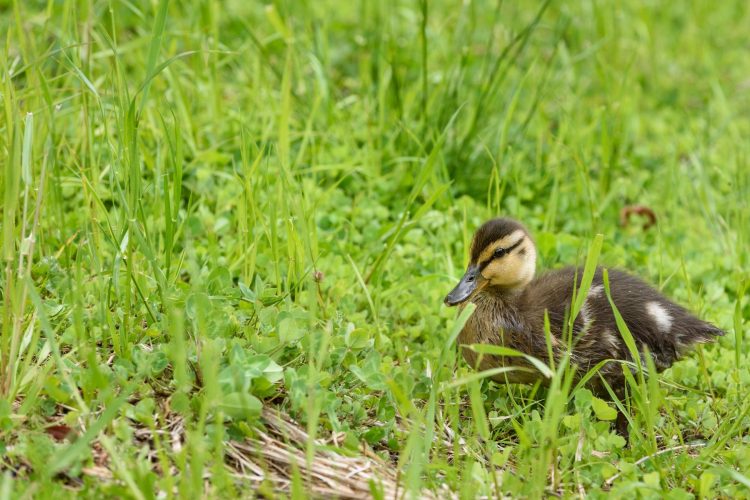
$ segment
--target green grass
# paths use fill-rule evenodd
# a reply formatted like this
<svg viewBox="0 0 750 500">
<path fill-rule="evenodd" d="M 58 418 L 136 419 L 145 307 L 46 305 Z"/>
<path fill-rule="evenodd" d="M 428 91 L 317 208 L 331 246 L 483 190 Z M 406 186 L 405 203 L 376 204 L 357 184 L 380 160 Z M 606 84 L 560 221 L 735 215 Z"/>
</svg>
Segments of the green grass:
<svg viewBox="0 0 750 500">
<path fill-rule="evenodd" d="M 413 0 L 385 1 L 218 1 L 0 0 L 0 128 L 2 208 L 0 378 L 1 497 L 102 496 L 139 498 L 252 496 L 255 487 L 273 496 L 272 462 L 260 447 L 246 454 L 267 477 L 265 483 L 237 465 L 234 443 L 255 443 L 274 428 L 262 413 L 275 408 L 298 422 L 302 433 L 285 437 L 304 456 L 286 470 L 290 494 L 301 498 L 319 484 L 307 469 L 324 453 L 362 461 L 371 449 L 396 476 L 400 493 L 539 497 L 546 494 L 660 498 L 746 497 L 750 486 L 750 348 L 746 340 L 750 259 L 750 74 L 747 2 L 587 1 L 554 2 Z M 472 232 L 482 221 L 499 213 L 523 220 L 536 235 L 542 268 L 588 262 L 629 269 L 728 333 L 717 344 L 699 348 L 659 377 L 630 377 L 630 399 L 618 403 L 632 419 L 629 445 L 610 428 L 614 407 L 573 384 L 569 365 L 550 366 L 550 388 L 497 385 L 471 371 L 456 353 L 455 340 L 461 322 L 441 301 L 463 270 Z M 659 225 L 643 231 L 638 220 L 620 227 L 619 210 L 633 203 L 653 208 Z M 387 491 L 372 483 L 376 498 Z"/>
</svg>

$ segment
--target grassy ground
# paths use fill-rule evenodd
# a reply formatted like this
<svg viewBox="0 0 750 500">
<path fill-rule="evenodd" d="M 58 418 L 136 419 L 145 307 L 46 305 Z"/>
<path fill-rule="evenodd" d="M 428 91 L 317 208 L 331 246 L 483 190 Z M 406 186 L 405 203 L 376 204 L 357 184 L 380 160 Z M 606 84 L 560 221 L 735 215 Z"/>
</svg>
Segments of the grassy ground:
<svg viewBox="0 0 750 500">
<path fill-rule="evenodd" d="M 418 495 L 602 496 L 683 498 L 748 496 L 750 461 L 749 343 L 742 338 L 748 319 L 750 132 L 749 12 L 747 2 L 589 1 L 556 2 L 412 0 L 247 2 L 242 0 L 124 1 L 84 0 L 0 0 L 2 224 L 0 437 L 2 498 L 61 496 L 212 497 L 284 490 L 291 494 Z M 703 347 L 657 378 L 632 382 L 630 445 L 610 429 L 614 407 L 567 383 L 568 368 L 558 368 L 549 389 L 498 385 L 472 375 L 451 341 L 461 323 L 441 301 L 463 269 L 472 230 L 495 214 L 513 215 L 534 230 L 544 268 L 583 262 L 602 233 L 601 264 L 630 269 L 729 333 L 715 345 Z M 618 211 L 632 203 L 653 208 L 659 225 L 644 231 L 637 220 L 622 228 Z"/>
</svg>

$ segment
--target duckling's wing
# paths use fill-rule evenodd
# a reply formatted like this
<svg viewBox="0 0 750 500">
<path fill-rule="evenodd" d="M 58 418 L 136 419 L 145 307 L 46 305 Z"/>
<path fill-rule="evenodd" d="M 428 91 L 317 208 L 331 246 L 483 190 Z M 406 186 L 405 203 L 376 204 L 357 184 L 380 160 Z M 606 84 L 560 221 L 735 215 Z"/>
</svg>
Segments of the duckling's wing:
<svg viewBox="0 0 750 500">
<path fill-rule="evenodd" d="M 544 332 L 544 315 L 548 315 L 552 335 L 563 338 L 570 312 L 576 283 L 580 283 L 580 271 L 572 267 L 566 267 L 545 273 L 535 279 L 526 287 L 520 301 L 521 312 L 531 326 L 531 330 L 537 332 Z M 584 303 L 584 309 L 574 323 L 574 333 L 579 333 L 583 328 L 588 306 Z"/>
<path fill-rule="evenodd" d="M 720 329 L 696 317 L 687 310 L 667 298 L 654 288 L 638 278 L 622 271 L 608 270 L 612 299 L 632 335 L 641 349 L 645 346 L 651 353 L 658 368 L 663 369 L 671 365 L 677 358 L 694 344 L 708 342 L 725 333 Z M 573 334 L 579 338 L 575 350 L 581 351 L 581 355 L 589 360 L 628 357 L 628 352 L 618 328 L 612 308 L 605 294 L 601 269 L 597 269 L 580 311 L 573 324 Z M 538 318 L 533 328 L 542 332 L 544 311 L 548 313 L 553 334 L 561 336 L 570 311 L 574 292 L 580 285 L 583 270 L 569 267 L 543 274 L 528 286 L 522 301 L 527 316 Z"/>
<path fill-rule="evenodd" d="M 521 303 L 525 317 L 534 319 L 535 326 L 540 326 L 543 321 L 544 313 L 548 314 L 553 334 L 560 335 L 567 319 L 571 308 L 575 285 L 580 282 L 580 271 L 571 266 L 547 272 L 536 278 L 528 285 L 524 292 Z"/>
<path fill-rule="evenodd" d="M 685 308 L 677 304 L 639 278 L 618 270 L 608 271 L 610 279 L 610 290 L 613 301 L 635 339 L 646 345 L 656 355 L 662 350 L 675 351 L 676 356 L 681 354 L 693 344 L 712 341 L 715 337 L 725 334 L 722 330 L 711 324 L 698 318 Z M 601 270 L 598 270 L 593 283 L 601 282 Z"/>
</svg>

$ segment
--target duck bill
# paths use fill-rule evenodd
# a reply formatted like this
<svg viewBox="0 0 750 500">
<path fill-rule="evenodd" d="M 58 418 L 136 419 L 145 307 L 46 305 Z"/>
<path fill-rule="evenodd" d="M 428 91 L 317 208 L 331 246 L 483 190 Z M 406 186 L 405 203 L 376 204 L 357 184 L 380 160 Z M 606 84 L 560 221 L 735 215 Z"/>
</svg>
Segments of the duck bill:
<svg viewBox="0 0 750 500">
<path fill-rule="evenodd" d="M 475 265 L 470 265 L 466 272 L 454 289 L 445 297 L 444 302 L 447 306 L 455 306 L 469 300 L 473 294 L 482 288 L 484 280 L 480 273 L 479 267 Z"/>
</svg>

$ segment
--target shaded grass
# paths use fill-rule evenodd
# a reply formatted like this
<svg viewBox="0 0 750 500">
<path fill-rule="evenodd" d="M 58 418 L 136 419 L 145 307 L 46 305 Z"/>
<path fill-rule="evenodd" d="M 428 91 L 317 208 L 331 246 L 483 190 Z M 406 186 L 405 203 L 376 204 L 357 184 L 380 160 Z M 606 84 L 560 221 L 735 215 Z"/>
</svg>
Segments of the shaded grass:
<svg viewBox="0 0 750 500">
<path fill-rule="evenodd" d="M 513 2 L 274 2 L 268 5 L 234 2 L 13 2 L 0 13 L 6 43 L 0 53 L 2 76 L 2 300 L 0 435 L 7 495 L 51 495 L 65 485 L 94 496 L 226 496 L 247 490 L 247 479 L 237 475 L 237 449 L 260 441 L 264 411 L 279 409 L 304 426 L 302 444 L 289 435 L 292 450 L 304 450 L 305 464 L 288 465 L 283 481 L 264 485 L 301 494 L 313 490 L 309 474 L 324 442 L 355 458 L 377 453 L 394 471 L 399 491 L 462 495 L 602 495 L 743 496 L 749 483 L 747 347 L 743 333 L 747 321 L 748 131 L 746 7 L 743 3 L 547 2 L 534 6 Z M 649 279 L 678 301 L 730 332 L 717 345 L 702 347 L 659 377 L 630 376 L 628 400 L 618 403 L 632 423 L 630 447 L 609 428 L 613 408 L 572 383 L 571 366 L 559 363 L 547 388 L 497 385 L 468 370 L 453 346 L 461 322 L 440 303 L 463 266 L 472 231 L 486 218 L 500 213 L 518 217 L 534 231 L 543 267 L 573 262 L 625 267 Z M 617 225 L 620 208 L 636 202 L 655 210 L 660 224 L 649 231 Z"/>
</svg>

